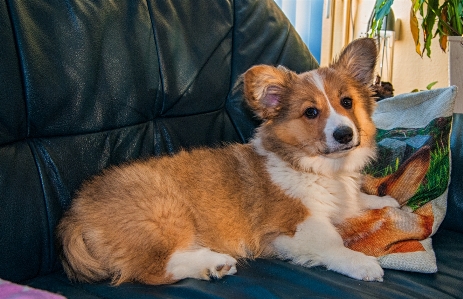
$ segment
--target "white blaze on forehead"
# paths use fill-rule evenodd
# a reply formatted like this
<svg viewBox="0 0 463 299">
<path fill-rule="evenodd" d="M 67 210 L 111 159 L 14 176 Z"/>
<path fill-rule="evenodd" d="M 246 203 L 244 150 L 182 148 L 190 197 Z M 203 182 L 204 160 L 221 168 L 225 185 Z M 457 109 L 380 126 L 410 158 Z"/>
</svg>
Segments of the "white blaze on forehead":
<svg viewBox="0 0 463 299">
<path fill-rule="evenodd" d="M 327 95 L 325 91 L 324 85 L 324 81 L 322 77 L 316 72 L 312 74 L 311 80 L 314 84 L 323 94 L 328 102 L 329 102 Z"/>
<path fill-rule="evenodd" d="M 355 124 L 347 117 L 338 113 L 333 107 L 326 93 L 324 85 L 324 79 L 315 71 L 310 78 L 316 87 L 321 91 L 324 96 L 326 101 L 329 108 L 329 112 L 328 117 L 324 131 L 326 138 L 327 145 L 330 147 L 334 147 L 338 144 L 333 135 L 334 131 L 339 127 L 344 126 L 350 127 L 353 131 L 353 138 L 352 143 L 354 144 L 358 143 L 358 133 L 356 129 Z"/>
</svg>

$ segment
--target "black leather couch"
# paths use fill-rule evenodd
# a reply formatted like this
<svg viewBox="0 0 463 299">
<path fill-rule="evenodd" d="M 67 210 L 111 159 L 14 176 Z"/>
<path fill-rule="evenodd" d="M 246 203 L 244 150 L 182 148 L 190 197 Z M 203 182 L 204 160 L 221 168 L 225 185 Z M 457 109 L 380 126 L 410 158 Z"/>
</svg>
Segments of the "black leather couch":
<svg viewBox="0 0 463 299">
<path fill-rule="evenodd" d="M 146 1 L 102 0 L 11 0 L 0 2 L 0 278 L 65 295 L 70 298 L 404 298 L 463 298 L 463 114 L 455 114 L 452 139 L 453 170 L 449 196 L 449 208 L 444 224 L 433 239 L 439 270 L 437 274 L 423 274 L 386 270 L 384 283 L 360 282 L 319 267 L 308 269 L 277 260 L 256 260 L 239 267 L 237 275 L 214 281 L 185 280 L 170 286 L 150 286 L 128 283 L 115 288 L 106 283 L 88 284 L 72 283 L 66 277 L 57 258 L 54 243 L 54 229 L 64 210 L 69 207 L 73 193 L 84 180 L 109 165 L 148 156 L 174 153 L 180 149 L 201 146 L 217 146 L 229 142 L 244 142 L 249 139 L 257 123 L 242 102 L 242 93 L 236 82 L 241 73 L 255 63 L 280 64 L 299 72 L 316 68 L 318 64 L 272 0 L 150 0 Z"/>
</svg>

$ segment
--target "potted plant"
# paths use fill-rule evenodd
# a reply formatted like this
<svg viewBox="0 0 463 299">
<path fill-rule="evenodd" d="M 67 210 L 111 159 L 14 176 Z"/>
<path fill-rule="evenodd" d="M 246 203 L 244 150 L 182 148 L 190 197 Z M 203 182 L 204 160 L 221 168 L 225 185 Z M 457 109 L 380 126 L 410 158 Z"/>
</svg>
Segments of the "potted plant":
<svg viewBox="0 0 463 299">
<path fill-rule="evenodd" d="M 459 92 L 457 96 L 454 112 L 463 113 L 463 0 L 411 0 L 410 23 L 410 28 L 415 44 L 415 49 L 418 54 L 423 57 L 425 50 L 428 57 L 431 57 L 431 42 L 433 38 L 438 36 L 441 49 L 446 53 L 449 44 L 449 84 L 458 86 Z M 388 15 L 394 0 L 376 0 L 372 18 L 370 35 L 375 35 L 381 28 L 384 17 Z M 422 31 L 422 38 L 420 38 L 420 31 Z M 418 12 L 421 17 L 417 17 Z M 423 46 L 420 45 L 422 40 Z"/>
<path fill-rule="evenodd" d="M 441 49 L 445 52 L 447 50 L 448 36 L 457 36 L 462 37 L 463 33 L 463 0 L 447 0 L 443 1 L 435 0 L 411 0 L 410 25 L 411 32 L 415 43 L 415 48 L 417 53 L 423 57 L 424 50 L 429 58 L 431 54 L 431 42 L 434 37 L 438 36 Z M 374 9 L 373 20 L 371 28 L 371 34 L 374 35 L 381 28 L 384 17 L 388 15 L 394 0 L 376 0 Z M 422 18 L 421 23 L 419 21 L 417 15 L 418 11 Z M 420 39 L 420 27 L 424 38 Z M 421 47 L 421 39 L 423 42 L 423 47 Z"/>
</svg>

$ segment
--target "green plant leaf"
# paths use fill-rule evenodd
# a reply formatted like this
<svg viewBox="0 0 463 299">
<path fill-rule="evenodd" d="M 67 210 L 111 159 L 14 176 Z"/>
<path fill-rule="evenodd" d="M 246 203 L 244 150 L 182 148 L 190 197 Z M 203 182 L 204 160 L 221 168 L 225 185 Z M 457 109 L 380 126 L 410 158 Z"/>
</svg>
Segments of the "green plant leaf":
<svg viewBox="0 0 463 299">
<path fill-rule="evenodd" d="M 388 15 L 389 13 L 394 0 L 376 0 L 374 10 L 375 13 L 371 27 L 371 32 L 370 37 L 374 36 L 377 32 L 381 29 L 384 17 Z"/>
<path fill-rule="evenodd" d="M 457 28 L 457 35 L 463 36 L 463 1 L 459 0 L 454 0 L 453 2 L 457 5 L 454 5 L 455 13 L 455 18 L 454 22 L 455 26 L 453 26 Z"/>
<path fill-rule="evenodd" d="M 428 90 L 431 90 L 434 85 L 438 83 L 438 81 L 435 81 L 431 83 L 426 86 L 427 91 Z"/>
<path fill-rule="evenodd" d="M 426 50 L 427 55 L 430 59 L 431 51 L 431 42 L 433 37 L 434 37 L 432 33 L 433 32 L 433 28 L 436 22 L 437 12 L 438 14 L 439 8 L 439 0 L 428 0 L 427 3 L 427 8 L 426 17 L 423 18 L 422 26 L 423 32 L 424 43 L 424 47 L 423 51 Z M 422 16 L 424 15 L 423 13 Z"/>
</svg>

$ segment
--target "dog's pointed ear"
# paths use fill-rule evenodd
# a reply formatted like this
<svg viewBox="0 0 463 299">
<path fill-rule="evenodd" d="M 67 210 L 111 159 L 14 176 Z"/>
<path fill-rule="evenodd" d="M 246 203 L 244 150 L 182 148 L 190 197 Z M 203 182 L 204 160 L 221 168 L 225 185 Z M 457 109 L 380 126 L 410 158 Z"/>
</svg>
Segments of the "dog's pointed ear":
<svg viewBox="0 0 463 299">
<path fill-rule="evenodd" d="M 353 41 L 344 48 L 338 58 L 333 61 L 330 65 L 330 67 L 340 71 L 344 71 L 362 84 L 370 86 L 372 84 L 378 53 L 377 46 L 375 40 L 370 38 L 362 38 Z"/>
<path fill-rule="evenodd" d="M 265 120 L 271 119 L 278 115 L 278 111 L 281 109 L 284 93 L 290 83 L 293 73 L 282 66 L 276 67 L 265 65 L 258 65 L 252 67 L 243 74 L 244 88 L 244 94 L 246 101 L 258 117 Z"/>
</svg>

